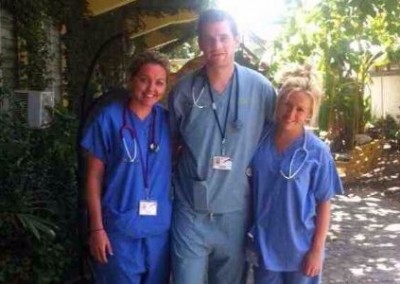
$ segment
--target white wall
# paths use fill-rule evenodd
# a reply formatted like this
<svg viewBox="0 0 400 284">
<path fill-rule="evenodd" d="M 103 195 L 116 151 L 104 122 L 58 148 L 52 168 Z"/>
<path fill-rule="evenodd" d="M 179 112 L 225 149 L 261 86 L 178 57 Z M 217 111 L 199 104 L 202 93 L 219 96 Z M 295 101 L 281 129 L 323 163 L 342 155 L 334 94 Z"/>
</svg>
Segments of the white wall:
<svg viewBox="0 0 400 284">
<path fill-rule="evenodd" d="M 400 69 L 395 70 L 374 72 L 370 73 L 372 81 L 368 87 L 367 86 L 366 94 L 371 93 L 371 101 L 372 115 L 377 118 L 384 117 L 389 114 L 393 116 L 400 123 L 400 118 L 397 116 L 400 116 Z"/>
</svg>

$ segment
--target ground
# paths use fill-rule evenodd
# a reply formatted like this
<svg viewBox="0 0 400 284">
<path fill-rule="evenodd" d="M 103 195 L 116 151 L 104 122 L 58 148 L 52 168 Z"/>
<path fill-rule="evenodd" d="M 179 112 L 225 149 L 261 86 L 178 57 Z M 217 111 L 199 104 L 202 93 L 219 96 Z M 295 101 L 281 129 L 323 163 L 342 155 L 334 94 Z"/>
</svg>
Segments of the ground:
<svg viewBox="0 0 400 284">
<path fill-rule="evenodd" d="M 332 220 L 331 229 L 327 243 L 327 255 L 324 272 L 323 283 L 400 283 L 400 180 L 399 175 L 400 161 L 400 152 L 385 150 L 374 170 L 358 179 L 351 182 L 345 182 L 345 195 L 334 200 L 332 208 Z"/>
</svg>

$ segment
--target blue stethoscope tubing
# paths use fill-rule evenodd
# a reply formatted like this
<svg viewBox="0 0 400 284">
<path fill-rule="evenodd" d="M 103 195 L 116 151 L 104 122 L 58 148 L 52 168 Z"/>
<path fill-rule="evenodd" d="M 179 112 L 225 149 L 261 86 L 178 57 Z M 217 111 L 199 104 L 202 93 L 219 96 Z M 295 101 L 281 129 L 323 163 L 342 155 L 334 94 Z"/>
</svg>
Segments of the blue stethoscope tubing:
<svg viewBox="0 0 400 284">
<path fill-rule="evenodd" d="M 200 109 L 207 107 L 204 105 L 199 105 L 198 103 L 204 93 L 206 85 L 208 86 L 209 90 L 209 94 L 212 104 L 213 109 L 215 108 L 215 104 L 212 95 L 212 91 L 204 67 L 195 72 L 192 78 L 191 87 L 191 93 L 194 106 Z M 236 78 L 235 79 L 235 108 L 234 120 L 232 121 L 232 125 L 236 130 L 240 130 L 242 127 L 242 123 L 239 117 L 239 81 L 237 68 L 235 65 L 234 73 Z M 198 76 L 202 78 L 202 86 L 199 93 L 196 100 L 195 91 L 195 84 Z"/>
<path fill-rule="evenodd" d="M 303 139 L 304 139 L 302 147 L 295 150 L 290 160 L 289 165 L 289 171 L 287 175 L 286 175 L 282 169 L 279 170 L 280 175 L 285 178 L 285 179 L 290 180 L 294 179 L 300 172 L 301 170 L 304 166 L 307 161 L 309 156 L 309 152 L 307 149 L 307 141 L 308 135 L 306 130 L 303 126 Z M 304 157 L 298 168 L 293 173 L 294 162 L 296 158 L 296 156 L 300 156 L 303 151 Z M 270 128 L 264 135 L 260 141 L 260 146 L 262 141 L 266 141 L 264 140 L 273 133 L 271 133 L 274 128 Z"/>
</svg>

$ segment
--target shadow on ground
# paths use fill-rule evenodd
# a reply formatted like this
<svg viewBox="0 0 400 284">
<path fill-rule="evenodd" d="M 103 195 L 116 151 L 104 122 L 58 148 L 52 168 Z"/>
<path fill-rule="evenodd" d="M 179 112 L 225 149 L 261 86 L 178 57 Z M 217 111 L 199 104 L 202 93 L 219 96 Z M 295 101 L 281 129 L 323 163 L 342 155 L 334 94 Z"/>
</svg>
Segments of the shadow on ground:
<svg viewBox="0 0 400 284">
<path fill-rule="evenodd" d="M 399 164 L 400 154 L 396 152 L 384 152 L 375 169 L 357 180 L 350 183 L 345 183 L 345 195 L 335 199 L 332 206 L 332 223 L 327 245 L 327 257 L 324 272 L 324 283 L 400 283 L 400 181 L 399 176 L 400 162 Z"/>
</svg>

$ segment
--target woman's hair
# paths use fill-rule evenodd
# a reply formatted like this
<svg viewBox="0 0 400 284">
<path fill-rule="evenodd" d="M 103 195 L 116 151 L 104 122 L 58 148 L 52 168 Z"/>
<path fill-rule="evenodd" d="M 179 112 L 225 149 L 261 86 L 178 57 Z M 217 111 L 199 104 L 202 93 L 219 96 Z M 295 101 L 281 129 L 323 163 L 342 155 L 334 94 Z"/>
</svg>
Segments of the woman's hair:
<svg viewBox="0 0 400 284">
<path fill-rule="evenodd" d="M 276 77 L 276 80 L 278 84 L 278 93 L 277 106 L 281 100 L 289 95 L 294 92 L 303 92 L 311 97 L 312 103 L 312 108 L 311 110 L 312 116 L 310 119 L 310 125 L 314 126 L 317 124 L 317 120 L 320 106 L 323 94 L 322 92 L 322 88 L 320 84 L 320 80 L 317 73 L 313 70 L 311 65 L 305 65 L 291 64 L 278 73 Z"/>
<path fill-rule="evenodd" d="M 144 65 L 149 64 L 156 64 L 162 66 L 165 70 L 168 77 L 168 75 L 170 71 L 170 63 L 167 57 L 164 55 L 156 51 L 151 50 L 147 50 L 142 52 L 135 55 L 128 70 L 128 77 L 135 76 Z"/>
</svg>

